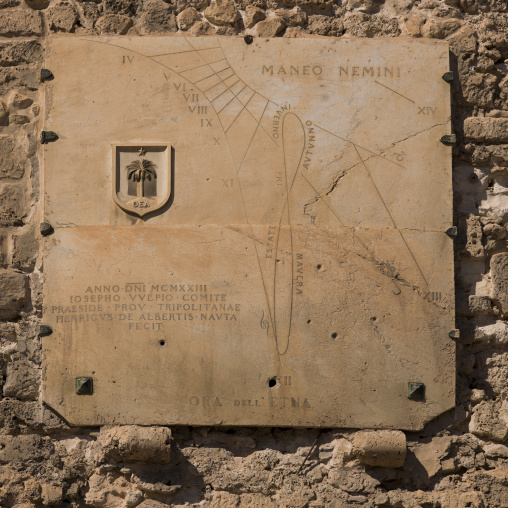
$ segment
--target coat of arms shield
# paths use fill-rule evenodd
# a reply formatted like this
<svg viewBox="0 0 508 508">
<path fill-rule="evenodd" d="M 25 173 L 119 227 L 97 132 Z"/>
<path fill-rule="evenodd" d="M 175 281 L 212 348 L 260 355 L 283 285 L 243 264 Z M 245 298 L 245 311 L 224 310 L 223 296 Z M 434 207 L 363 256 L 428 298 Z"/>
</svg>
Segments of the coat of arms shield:
<svg viewBox="0 0 508 508">
<path fill-rule="evenodd" d="M 144 143 L 146 144 L 113 144 L 113 170 L 112 174 L 113 198 L 116 204 L 125 211 L 141 217 L 159 210 L 168 202 L 171 195 L 172 185 L 171 145 Z"/>
</svg>

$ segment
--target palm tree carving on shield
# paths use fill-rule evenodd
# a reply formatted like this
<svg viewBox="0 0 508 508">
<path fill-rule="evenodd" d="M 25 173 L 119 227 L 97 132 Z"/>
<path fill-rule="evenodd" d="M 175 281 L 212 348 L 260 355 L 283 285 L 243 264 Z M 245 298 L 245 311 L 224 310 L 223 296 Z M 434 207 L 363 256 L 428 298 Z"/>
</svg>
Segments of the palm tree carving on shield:
<svg viewBox="0 0 508 508">
<path fill-rule="evenodd" d="M 137 159 L 128 164 L 126 167 L 128 174 L 128 180 L 132 180 L 133 182 L 137 182 L 137 197 L 145 197 L 145 180 L 150 181 L 157 178 L 157 172 L 156 174 L 157 165 L 151 161 L 146 159 L 141 160 Z"/>
<path fill-rule="evenodd" d="M 141 218 L 162 209 L 170 199 L 172 191 L 172 171 L 173 149 L 170 144 L 150 143 L 144 147 L 134 144 L 112 144 L 113 153 L 112 166 L 112 183 L 113 199 L 117 205 L 125 211 Z M 134 156 L 137 151 L 138 157 Z"/>
</svg>

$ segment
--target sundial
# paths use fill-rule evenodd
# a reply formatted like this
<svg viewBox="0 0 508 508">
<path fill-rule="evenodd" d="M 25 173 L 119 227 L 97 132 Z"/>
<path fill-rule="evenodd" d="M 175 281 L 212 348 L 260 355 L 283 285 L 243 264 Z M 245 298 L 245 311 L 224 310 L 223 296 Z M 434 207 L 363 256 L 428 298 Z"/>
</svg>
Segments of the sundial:
<svg viewBox="0 0 508 508">
<path fill-rule="evenodd" d="M 44 338 L 44 401 L 73 425 L 96 425 L 105 423 L 394 428 L 413 430 L 454 406 L 455 361 L 454 328 L 451 149 L 441 138 L 450 134 L 449 84 L 441 77 L 449 70 L 448 44 L 435 40 L 257 39 L 248 45 L 243 38 L 125 37 L 50 37 L 45 64 L 55 78 L 45 82 L 46 102 L 45 130 L 55 132 L 59 138 L 44 144 L 44 218 L 55 230 L 45 240 L 44 268 L 45 282 L 43 323 L 53 331 Z"/>
</svg>

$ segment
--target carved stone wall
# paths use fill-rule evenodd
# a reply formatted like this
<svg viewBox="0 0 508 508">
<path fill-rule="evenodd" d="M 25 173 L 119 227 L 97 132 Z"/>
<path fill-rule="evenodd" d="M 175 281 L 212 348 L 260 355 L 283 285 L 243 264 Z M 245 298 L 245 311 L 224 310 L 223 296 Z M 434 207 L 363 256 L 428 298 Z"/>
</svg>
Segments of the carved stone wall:
<svg viewBox="0 0 508 508">
<path fill-rule="evenodd" d="M 185 506 L 319 507 L 323 506 L 434 507 L 499 507 L 508 506 L 508 253 L 506 234 L 508 215 L 508 7 L 506 0 L 243 0 L 180 0 L 167 3 L 161 0 L 107 0 L 99 1 L 0 0 L 0 319 L 0 365 L 2 370 L 0 412 L 0 507 L 55 506 L 132 507 Z M 183 33 L 187 35 L 247 35 L 266 37 L 299 37 L 313 35 L 340 37 L 425 37 L 449 40 L 455 79 L 452 86 L 453 124 L 458 141 L 454 149 L 454 207 L 458 235 L 455 241 L 457 325 L 461 332 L 457 344 L 457 406 L 416 433 L 266 428 L 117 427 L 89 428 L 69 427 L 66 422 L 41 404 L 41 295 L 44 276 L 40 254 L 41 234 L 40 144 L 42 92 L 41 71 L 47 34 L 66 31 L 76 36 L 105 34 L 138 35 Z"/>
</svg>

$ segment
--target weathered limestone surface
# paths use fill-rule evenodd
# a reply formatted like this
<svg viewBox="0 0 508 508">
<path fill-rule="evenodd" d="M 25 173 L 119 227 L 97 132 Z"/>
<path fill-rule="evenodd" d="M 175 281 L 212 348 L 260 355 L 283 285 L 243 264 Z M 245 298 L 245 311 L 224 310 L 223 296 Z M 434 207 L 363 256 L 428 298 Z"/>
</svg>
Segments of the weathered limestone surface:
<svg viewBox="0 0 508 508">
<path fill-rule="evenodd" d="M 236 21 L 238 13 L 235 4 L 233 0 L 212 0 L 209 7 L 204 10 L 204 15 L 208 21 L 219 26 L 232 24 Z"/>
<path fill-rule="evenodd" d="M 495 303 L 504 317 L 508 314 L 508 253 L 500 253 L 494 255 L 491 260 L 492 288 L 492 297 Z"/>
<path fill-rule="evenodd" d="M 432 41 L 255 40 L 247 45 L 242 39 L 124 38 L 121 57 L 114 38 L 71 40 L 64 36 L 50 39 L 46 62 L 58 78 L 46 84 L 46 125 L 63 136 L 45 147 L 45 217 L 56 230 L 45 242 L 45 290 L 44 321 L 54 330 L 50 340 L 44 340 L 44 401 L 72 424 L 120 423 L 327 426 L 417 429 L 430 419 L 454 406 L 454 343 L 448 334 L 454 328 L 452 242 L 445 232 L 451 225 L 451 149 L 436 141 L 449 127 L 449 86 L 440 78 L 448 68 L 445 43 Z M 75 395 L 75 377 L 92 376 L 95 392 L 89 396 Z M 378 122 L 383 109 L 394 102 L 399 110 L 398 122 Z M 417 401 L 408 397 L 408 382 L 424 382 L 426 395 Z M 346 61 L 371 62 L 371 67 L 333 65 L 326 60 L 333 53 Z M 94 127 L 86 133 L 76 119 L 88 115 Z M 133 83 L 122 93 L 110 85 L 113 81 Z M 134 81 L 141 73 L 146 78 L 141 93 Z M 355 97 L 350 103 L 336 103 L 336 96 Z M 423 103 L 421 117 L 410 96 Z M 406 54 L 420 53 L 418 64 Z M 305 53 L 310 65 L 301 65 L 301 55 Z M 365 190 L 360 196 L 353 191 L 359 184 Z M 123 121 L 110 124 L 116 112 Z M 432 62 L 431 74 L 421 61 Z M 427 94 L 420 100 L 418 86 Z"/>
<path fill-rule="evenodd" d="M 12 318 L 17 316 L 19 309 L 28 301 L 28 284 L 26 275 L 10 270 L 0 270 L 0 281 L 2 286 L 2 290 L 0 293 L 0 314 L 3 314 L 3 318 Z"/>
<path fill-rule="evenodd" d="M 110 428 L 106 427 L 102 427 L 97 443 L 96 450 L 100 461 L 113 462 L 148 462 L 154 464 L 168 464 L 171 460 L 172 456 L 171 447 L 172 441 L 171 432 L 168 428 L 160 427 L 141 427 L 131 426 L 114 427 Z"/>
<path fill-rule="evenodd" d="M 373 466 L 393 468 L 398 468 L 403 466 L 406 456 L 406 438 L 403 432 L 397 431 L 379 431 L 377 432 L 360 432 L 355 435 L 353 441 L 353 451 L 362 463 L 369 466 Z"/>
<path fill-rule="evenodd" d="M 41 18 L 39 12 L 30 11 L 5 9 L 0 11 L 0 35 L 8 37 L 11 36 L 36 36 L 41 35 L 42 29 Z"/>
<path fill-rule="evenodd" d="M 508 142 L 508 119 L 504 118 L 467 118 L 464 123 L 464 133 L 467 138 L 477 142 L 498 143 L 504 143 Z"/>
<path fill-rule="evenodd" d="M 0 506 L 21 508 L 49 506 L 95 507 L 232 506 L 281 507 L 361 506 L 390 508 L 411 507 L 507 507 L 508 447 L 504 404 L 508 398 L 508 327 L 503 311 L 502 279 L 493 255 L 507 253 L 508 206 L 506 202 L 508 147 L 504 122 L 508 117 L 508 79 L 505 72 L 508 55 L 508 5 L 505 0 L 360 1 L 304 0 L 237 0 L 235 23 L 218 26 L 203 16 L 209 0 L 101 1 L 0 0 L 1 25 L 6 32 L 0 44 L 0 186 L 20 184 L 16 197 L 21 213 L 3 215 L 0 237 L 1 289 L 3 321 L 0 325 L 0 365 L 4 390 L 0 402 Z M 459 228 L 455 254 L 458 310 L 456 326 L 462 330 L 457 343 L 457 406 L 416 433 L 406 433 L 407 449 L 405 464 L 398 469 L 363 465 L 353 451 L 356 431 L 271 428 L 172 427 L 172 458 L 165 464 L 109 462 L 97 452 L 102 428 L 72 428 L 56 413 L 40 403 L 41 339 L 38 335 L 44 267 L 40 258 L 33 258 L 32 243 L 18 241 L 31 229 L 40 242 L 39 225 L 42 220 L 40 185 L 42 178 L 40 131 L 45 126 L 33 107 L 41 104 L 45 85 L 40 80 L 47 34 L 66 31 L 78 39 L 105 33 L 134 35 L 176 32 L 191 35 L 256 35 L 259 22 L 276 17 L 285 20 L 276 37 L 297 38 L 318 35 L 332 37 L 443 37 L 451 46 L 453 129 L 459 140 L 453 150 L 455 223 Z M 172 19 L 190 6 L 196 10 L 195 23 L 179 27 Z M 8 105 L 16 93 L 36 101 L 24 110 L 11 110 Z M 308 20 L 293 27 L 293 14 L 295 7 L 301 8 Z M 380 119 L 399 114 L 385 102 Z M 126 433 L 132 436 L 134 446 L 152 434 Z M 250 6 L 257 8 L 254 20 L 249 21 Z M 150 447 L 154 454 L 167 448 Z M 351 193 L 366 192 L 362 185 Z M 86 116 L 75 121 L 88 122 Z"/>
</svg>

